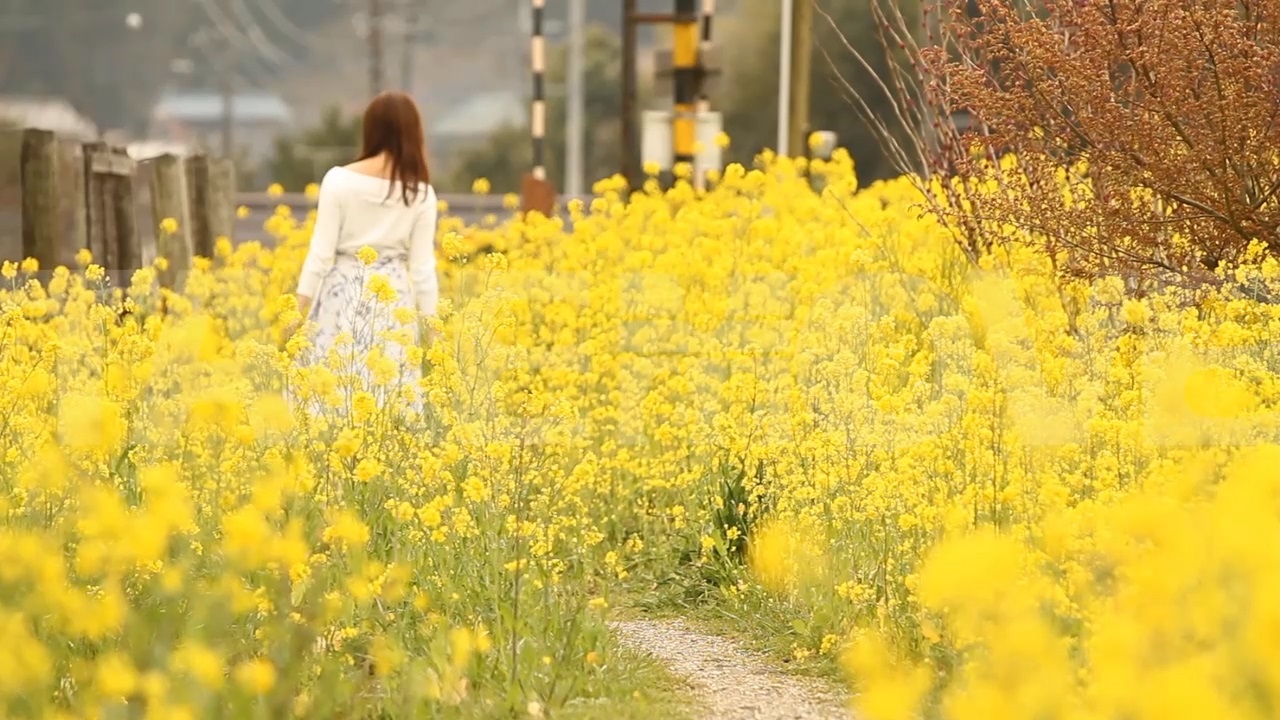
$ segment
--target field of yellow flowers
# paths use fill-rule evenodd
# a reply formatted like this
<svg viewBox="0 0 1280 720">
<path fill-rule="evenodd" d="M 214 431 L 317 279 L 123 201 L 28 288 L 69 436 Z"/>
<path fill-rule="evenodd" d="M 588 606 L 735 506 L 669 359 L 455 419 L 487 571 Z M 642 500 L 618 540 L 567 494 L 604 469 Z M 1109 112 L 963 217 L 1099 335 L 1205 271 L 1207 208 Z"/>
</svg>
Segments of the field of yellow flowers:
<svg viewBox="0 0 1280 720">
<path fill-rule="evenodd" d="M 356 388 L 342 366 L 299 367 L 307 340 L 282 334 L 298 318 L 292 293 L 308 240 L 307 220 L 280 212 L 266 228 L 274 243 L 219 244 L 214 257 L 199 260 L 179 293 L 159 289 L 151 268 L 113 289 L 91 257 L 38 283 L 33 263 L 5 264 L 0 302 L 0 435 L 6 458 L 0 469 L 0 711 L 6 717 L 504 717 L 552 714 L 608 692 L 626 671 L 604 623 L 613 605 L 653 592 L 733 612 L 796 658 L 842 657 L 864 718 L 1272 718 L 1280 704 L 1280 455 L 1276 441 L 1280 306 L 1263 301 L 1280 287 L 1280 265 L 1270 258 L 1224 272 L 1222 288 L 1194 298 L 1172 290 L 1133 300 L 1118 279 L 1062 283 L 1036 251 L 1015 245 L 971 266 L 905 179 L 859 189 L 847 155 L 814 166 L 827 188 L 814 194 L 797 163 L 765 157 L 760 171 L 731 167 L 706 199 L 685 186 L 621 199 L 610 180 L 590 205 L 572 207 L 573 224 L 539 218 L 439 230 L 443 296 L 437 342 L 409 353 L 426 371 L 415 389 L 383 355 L 367 359 L 380 388 Z M 411 316 L 387 343 L 410 343 Z"/>
</svg>

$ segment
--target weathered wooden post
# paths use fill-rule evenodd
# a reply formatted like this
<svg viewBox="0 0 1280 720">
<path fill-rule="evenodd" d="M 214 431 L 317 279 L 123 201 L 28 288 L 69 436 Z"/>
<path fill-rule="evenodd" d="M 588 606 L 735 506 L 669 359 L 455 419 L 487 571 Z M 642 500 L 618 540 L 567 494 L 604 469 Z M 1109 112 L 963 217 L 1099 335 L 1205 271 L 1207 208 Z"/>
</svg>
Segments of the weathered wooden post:
<svg viewBox="0 0 1280 720">
<path fill-rule="evenodd" d="M 115 224 L 116 234 L 114 238 L 116 267 L 121 271 L 119 282 L 127 284 L 134 271 L 142 267 L 142 259 L 139 235 L 137 225 L 137 204 L 133 181 L 137 165 L 124 148 L 115 147 L 110 149 L 110 173 L 112 180 L 112 189 L 109 200 Z"/>
<path fill-rule="evenodd" d="M 0 127 L 0 259 L 16 259 L 22 255 L 22 240 L 21 159 L 24 134 L 21 129 Z"/>
<path fill-rule="evenodd" d="M 216 241 L 223 236 L 229 238 L 233 235 L 235 216 L 235 182 L 234 163 L 229 159 L 211 157 L 202 153 L 187 158 L 187 172 L 189 207 L 192 225 L 192 248 L 195 256 L 212 257 Z"/>
<path fill-rule="evenodd" d="M 236 224 L 236 204 L 237 180 L 234 160 L 230 158 L 211 158 L 209 162 L 209 224 L 215 242 L 219 237 L 233 238 Z"/>
<path fill-rule="evenodd" d="M 152 220 L 157 229 L 157 256 L 167 259 L 168 267 L 160 276 L 161 285 L 179 290 L 190 268 L 192 255 L 190 214 L 188 206 L 187 178 L 182 158 L 172 155 L 162 155 L 147 162 L 151 167 L 151 189 Z M 171 220 L 177 227 L 160 228 Z"/>
<path fill-rule="evenodd" d="M 209 258 L 213 253 L 213 239 L 210 224 L 209 191 L 209 157 L 203 153 L 197 153 L 186 157 L 185 163 L 188 205 L 190 220 L 190 229 L 191 249 L 194 256 Z"/>
<path fill-rule="evenodd" d="M 93 167 L 97 156 L 108 152 L 108 146 L 103 141 L 86 144 L 84 152 L 85 180 L 86 187 L 85 198 L 85 221 L 87 233 L 87 246 L 94 257 L 106 262 L 111 253 L 107 246 L 110 230 L 106 183 L 103 176 L 95 172 Z"/>
<path fill-rule="evenodd" d="M 80 141 L 64 139 L 58 142 L 59 168 L 58 172 L 59 188 L 59 228 L 62 234 L 58 244 L 56 265 L 73 265 L 76 253 L 88 246 L 88 234 L 86 210 L 86 182 L 88 174 L 84 159 L 84 147 Z M 46 270 L 53 268 L 42 265 Z"/>
<path fill-rule="evenodd" d="M 39 261 L 42 267 L 51 268 L 58 263 L 58 245 L 60 233 L 58 172 L 59 158 L 57 139 L 52 131 L 27 129 L 23 136 L 21 162 L 22 184 L 22 250 L 24 257 L 32 257 Z"/>
<path fill-rule="evenodd" d="M 84 163 L 86 182 L 85 215 L 89 229 L 87 245 L 96 257 L 113 275 L 116 283 L 127 283 L 133 271 L 141 265 L 138 244 L 135 197 L 132 180 L 137 164 L 120 148 L 111 147 L 104 143 L 86 145 Z"/>
<path fill-rule="evenodd" d="M 152 265 L 157 256 L 157 238 L 159 229 L 152 220 L 154 216 L 151 200 L 152 167 L 145 161 L 136 164 L 131 184 L 135 200 L 136 217 L 140 220 L 137 222 L 139 257 L 139 267 Z"/>
</svg>

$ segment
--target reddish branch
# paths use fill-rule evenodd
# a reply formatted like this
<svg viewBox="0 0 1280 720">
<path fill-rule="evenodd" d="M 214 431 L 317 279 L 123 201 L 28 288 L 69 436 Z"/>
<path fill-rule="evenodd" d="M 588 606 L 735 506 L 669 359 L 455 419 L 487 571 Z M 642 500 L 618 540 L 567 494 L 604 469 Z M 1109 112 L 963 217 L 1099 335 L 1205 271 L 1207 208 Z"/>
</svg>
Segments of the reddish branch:
<svg viewBox="0 0 1280 720">
<path fill-rule="evenodd" d="M 895 0 L 872 0 L 885 49 L 902 60 L 885 83 L 894 89 L 909 129 L 906 144 L 930 150 L 926 154 L 900 148 L 897 157 L 923 161 L 903 163 L 903 170 L 929 176 L 987 177 L 995 180 L 995 191 L 976 193 L 971 185 L 951 184 L 935 208 L 957 219 L 961 245 L 973 257 L 995 242 L 1007 242 L 994 228 L 1013 226 L 1055 254 L 1065 271 L 1088 274 L 1117 273 L 1136 279 L 1195 283 L 1211 279 L 1213 269 L 1237 259 L 1254 239 L 1280 253 L 1280 0 L 1038 0 L 1033 7 L 1023 0 L 975 0 L 978 18 L 956 6 L 935 23 L 908 21 Z M 947 116 L 958 107 L 972 111 L 981 129 L 965 138 Z M 992 157 L 1008 152 L 1018 159 L 1016 170 L 993 170 Z M 1063 182 L 1073 184 L 1074 203 L 1063 202 Z"/>
</svg>

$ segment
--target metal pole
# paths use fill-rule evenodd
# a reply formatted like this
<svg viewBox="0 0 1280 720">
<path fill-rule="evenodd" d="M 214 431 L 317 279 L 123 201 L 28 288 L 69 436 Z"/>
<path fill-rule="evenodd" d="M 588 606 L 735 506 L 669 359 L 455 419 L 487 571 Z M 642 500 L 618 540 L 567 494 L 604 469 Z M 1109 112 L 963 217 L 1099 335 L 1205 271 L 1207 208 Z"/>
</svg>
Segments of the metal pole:
<svg viewBox="0 0 1280 720">
<path fill-rule="evenodd" d="M 637 24 L 635 19 L 637 11 L 637 0 L 623 0 L 622 81 L 621 115 L 622 165 L 621 171 L 631 189 L 637 189 L 639 178 L 637 156 L 638 146 L 635 105 L 637 97 Z"/>
<path fill-rule="evenodd" d="M 695 114 L 698 91 L 698 52 L 699 38 L 696 0 L 675 0 L 675 21 L 673 25 L 673 50 L 672 54 L 674 103 L 672 120 L 673 126 L 674 169 L 676 165 L 685 164 L 692 166 L 695 160 L 696 130 Z"/>
<path fill-rule="evenodd" d="M 545 95 L 545 52 L 544 19 L 545 0 L 532 0 L 531 65 L 533 88 L 530 125 L 533 157 L 533 168 L 532 173 L 535 180 L 541 181 L 546 180 L 545 153 L 546 110 Z"/>
<path fill-rule="evenodd" d="M 794 13 L 792 24 L 793 37 L 791 51 L 793 58 L 791 63 L 790 102 L 791 117 L 788 124 L 791 135 L 789 145 L 791 155 L 803 156 L 806 150 L 809 126 L 812 50 L 813 0 L 792 0 Z"/>
<path fill-rule="evenodd" d="M 218 65 L 217 72 L 222 107 L 221 120 L 221 148 L 222 156 L 234 160 L 235 96 L 235 89 L 232 70 L 232 47 L 229 43 L 221 54 L 221 58 Z"/>
<path fill-rule="evenodd" d="M 401 89 L 412 96 L 414 89 L 414 52 L 418 34 L 419 15 L 418 10 L 418 0 L 405 0 L 403 39 L 401 62 Z"/>
<path fill-rule="evenodd" d="M 702 15 L 700 21 L 699 66 L 700 64 L 699 90 L 697 106 L 697 116 L 701 118 L 709 114 L 711 109 L 706 74 L 706 65 L 709 61 L 710 56 L 712 25 L 715 9 L 715 0 L 702 0 Z M 695 163 L 694 183 L 697 190 L 705 190 L 707 168 L 700 167 Z"/>
<path fill-rule="evenodd" d="M 368 0 L 368 28 L 370 85 L 371 95 L 375 96 L 382 92 L 384 86 L 383 53 L 383 9 L 381 0 Z"/>
<path fill-rule="evenodd" d="M 792 62 L 792 24 L 794 8 L 794 0 L 781 0 L 780 30 L 779 79 L 778 108 L 778 131 L 776 153 L 784 156 L 789 154 L 791 90 Z"/>
<path fill-rule="evenodd" d="M 569 0 L 569 41 L 567 71 L 566 154 L 565 163 L 566 189 L 570 196 L 584 195 L 585 173 L 585 44 L 586 0 Z"/>
</svg>

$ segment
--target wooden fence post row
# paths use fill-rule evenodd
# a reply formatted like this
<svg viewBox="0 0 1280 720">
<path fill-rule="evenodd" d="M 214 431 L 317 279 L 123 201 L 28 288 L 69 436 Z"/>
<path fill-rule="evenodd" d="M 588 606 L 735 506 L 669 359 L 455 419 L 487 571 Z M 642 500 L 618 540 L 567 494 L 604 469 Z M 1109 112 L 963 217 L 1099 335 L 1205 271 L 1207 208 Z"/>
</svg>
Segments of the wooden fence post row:
<svg viewBox="0 0 1280 720">
<path fill-rule="evenodd" d="M 5 146 L 18 148 L 16 177 L 19 185 L 22 257 L 34 257 L 46 271 L 60 265 L 71 265 L 79 249 L 88 248 L 117 284 L 126 283 L 133 272 L 156 257 L 166 257 L 169 266 L 160 281 L 168 287 L 179 287 L 189 270 L 193 256 L 212 256 L 218 237 L 231 238 L 235 222 L 235 173 L 232 161 L 200 154 L 185 158 L 168 154 L 136 164 L 123 149 L 99 142 L 84 144 L 60 140 L 52 132 L 28 129 L 17 131 L 16 141 Z"/>
</svg>

